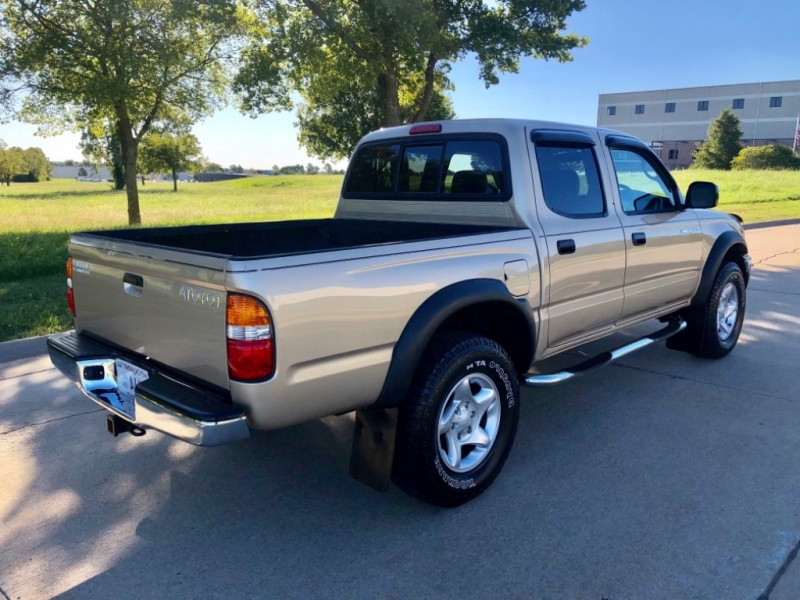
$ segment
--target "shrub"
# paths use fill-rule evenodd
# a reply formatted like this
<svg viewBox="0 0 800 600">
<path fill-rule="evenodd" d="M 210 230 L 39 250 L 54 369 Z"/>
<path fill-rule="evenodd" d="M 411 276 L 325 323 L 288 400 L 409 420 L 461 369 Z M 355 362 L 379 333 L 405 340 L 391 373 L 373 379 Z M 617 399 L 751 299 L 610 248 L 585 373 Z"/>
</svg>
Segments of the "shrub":
<svg viewBox="0 0 800 600">
<path fill-rule="evenodd" d="M 737 156 L 741 149 L 740 141 L 742 134 L 739 118 L 729 109 L 724 109 L 718 118 L 712 121 L 708 130 L 707 140 L 698 145 L 693 154 L 694 161 L 692 167 L 699 169 L 713 169 L 730 170 L 732 161 Z"/>
<path fill-rule="evenodd" d="M 778 145 L 761 146 L 744 148 L 732 162 L 732 168 L 736 170 L 800 170 L 800 156 L 796 155 L 790 147 Z"/>
</svg>

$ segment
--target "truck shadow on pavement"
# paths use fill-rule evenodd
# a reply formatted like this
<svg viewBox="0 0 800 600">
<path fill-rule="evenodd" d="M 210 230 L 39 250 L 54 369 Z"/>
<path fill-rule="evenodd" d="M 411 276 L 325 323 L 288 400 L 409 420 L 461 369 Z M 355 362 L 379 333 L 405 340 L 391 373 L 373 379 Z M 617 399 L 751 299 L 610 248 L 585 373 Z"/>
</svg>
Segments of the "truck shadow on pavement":
<svg viewBox="0 0 800 600">
<path fill-rule="evenodd" d="M 788 292 L 752 292 L 741 348 L 725 360 L 712 363 L 656 346 L 560 388 L 525 392 L 517 440 L 502 475 L 484 495 L 463 507 L 447 510 L 424 505 L 394 489 L 381 495 L 351 480 L 347 475 L 352 416 L 328 418 L 280 431 L 258 433 L 246 442 L 219 448 L 197 449 L 152 432 L 140 439 L 107 437 L 101 412 L 12 433 L 23 475 L 11 482 L 18 495 L 1 519 L 0 552 L 4 590 L 16 598 L 12 581 L 38 581 L 39 596 L 66 598 L 236 598 L 240 597 L 321 598 L 609 598 L 758 597 L 800 535 L 800 520 L 795 510 L 800 474 L 800 397 L 796 365 L 800 357 L 800 297 L 791 294 L 800 270 L 788 267 L 768 274 L 755 273 L 750 287 L 785 285 Z M 74 390 L 69 401 L 90 409 Z"/>
</svg>

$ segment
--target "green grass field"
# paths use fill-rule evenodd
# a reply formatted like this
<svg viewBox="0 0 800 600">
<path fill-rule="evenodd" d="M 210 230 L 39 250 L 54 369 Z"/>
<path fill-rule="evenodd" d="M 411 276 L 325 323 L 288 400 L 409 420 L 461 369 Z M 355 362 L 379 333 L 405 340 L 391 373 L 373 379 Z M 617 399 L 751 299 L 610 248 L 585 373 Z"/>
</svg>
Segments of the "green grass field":
<svg viewBox="0 0 800 600">
<path fill-rule="evenodd" d="M 66 242 L 70 231 L 125 227 L 127 220 L 125 192 L 111 191 L 108 184 L 55 179 L 49 182 L 0 186 L 0 341 L 66 330 L 72 325 L 66 307 L 64 265 L 67 257 Z M 318 175 L 251 178 L 227 182 L 179 184 L 178 193 L 171 192 L 171 183 L 148 183 L 139 191 L 144 226 L 201 223 L 239 222 L 327 217 L 333 215 L 342 177 Z M 675 172 L 675 177 L 684 191 L 693 180 L 715 181 L 721 189 L 721 210 L 737 213 L 749 222 L 800 217 L 800 172 L 713 172 L 688 170 Z"/>
</svg>

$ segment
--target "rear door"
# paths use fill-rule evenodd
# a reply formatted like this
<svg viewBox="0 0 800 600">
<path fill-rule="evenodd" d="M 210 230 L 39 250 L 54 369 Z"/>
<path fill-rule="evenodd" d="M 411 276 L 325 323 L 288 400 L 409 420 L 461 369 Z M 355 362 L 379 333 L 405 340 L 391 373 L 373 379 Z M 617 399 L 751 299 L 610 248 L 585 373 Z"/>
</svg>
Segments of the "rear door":
<svg viewBox="0 0 800 600">
<path fill-rule="evenodd" d="M 609 191 L 600 174 L 596 144 L 597 139 L 585 133 L 559 130 L 535 130 L 530 135 L 535 150 L 531 155 L 536 167 L 534 173 L 537 214 L 544 232 L 549 258 L 548 347 L 557 347 L 612 326 L 619 319 L 622 310 L 625 267 L 625 244 L 619 220 L 611 205 Z"/>
<path fill-rule="evenodd" d="M 88 333 L 116 345 L 221 387 L 228 388 L 226 341 L 226 293 L 224 285 L 224 274 L 227 257 L 207 255 L 103 238 L 98 236 L 77 234 L 72 236 L 69 250 L 73 260 L 73 285 L 76 307 L 76 327 L 79 332 Z"/>
<path fill-rule="evenodd" d="M 640 142 L 620 136 L 609 136 L 606 140 L 616 186 L 618 216 L 623 225 L 627 255 L 627 266 L 625 280 L 625 298 L 621 319 L 632 318 L 691 297 L 697 287 L 702 267 L 702 234 L 698 218 L 693 210 L 683 208 L 677 184 L 655 155 Z"/>
</svg>

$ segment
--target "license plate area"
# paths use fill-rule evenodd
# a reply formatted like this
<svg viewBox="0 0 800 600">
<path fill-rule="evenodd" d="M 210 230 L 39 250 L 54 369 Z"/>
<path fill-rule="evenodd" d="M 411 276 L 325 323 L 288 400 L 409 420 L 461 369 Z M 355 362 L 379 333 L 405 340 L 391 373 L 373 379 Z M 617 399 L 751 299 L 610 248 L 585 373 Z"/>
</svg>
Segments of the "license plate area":
<svg viewBox="0 0 800 600">
<path fill-rule="evenodd" d="M 150 374 L 145 370 L 122 359 L 97 359 L 93 360 L 78 361 L 78 371 L 80 384 L 85 393 L 97 401 L 108 406 L 112 411 L 131 421 L 135 421 L 135 411 L 136 407 L 135 392 L 136 385 L 148 379 Z"/>
</svg>

